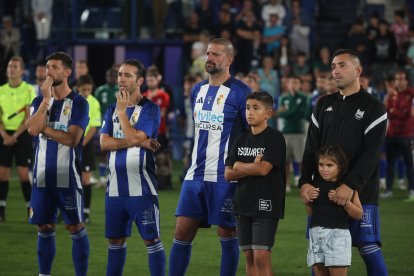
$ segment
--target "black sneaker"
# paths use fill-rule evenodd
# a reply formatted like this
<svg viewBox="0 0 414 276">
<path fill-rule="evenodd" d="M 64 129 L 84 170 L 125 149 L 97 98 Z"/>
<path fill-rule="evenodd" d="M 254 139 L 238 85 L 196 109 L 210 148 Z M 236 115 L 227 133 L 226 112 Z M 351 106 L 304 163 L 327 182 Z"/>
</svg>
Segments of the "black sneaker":
<svg viewBox="0 0 414 276">
<path fill-rule="evenodd" d="M 5 208 L 4 207 L 0 207 L 0 222 L 4 222 L 5 220 Z"/>
</svg>

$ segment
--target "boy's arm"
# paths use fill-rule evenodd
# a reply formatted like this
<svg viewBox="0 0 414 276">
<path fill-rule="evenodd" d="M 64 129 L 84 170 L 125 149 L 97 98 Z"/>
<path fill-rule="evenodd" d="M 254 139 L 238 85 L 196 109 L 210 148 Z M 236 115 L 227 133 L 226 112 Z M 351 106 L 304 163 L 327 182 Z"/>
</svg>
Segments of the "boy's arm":
<svg viewBox="0 0 414 276">
<path fill-rule="evenodd" d="M 225 180 L 228 181 L 232 181 L 241 179 L 249 175 L 238 170 L 236 170 L 231 166 L 226 166 L 225 169 Z"/>
<path fill-rule="evenodd" d="M 306 210 L 308 215 L 312 215 L 312 207 L 311 203 L 307 203 L 309 204 L 305 204 Z"/>
<path fill-rule="evenodd" d="M 83 145 L 84 146 L 88 144 L 90 142 L 97 131 L 97 127 L 91 127 L 86 135 L 84 136 Z"/>
<path fill-rule="evenodd" d="M 347 202 L 347 203 L 344 207 L 344 208 L 350 217 L 356 220 L 360 220 L 362 219 L 363 211 L 362 205 L 360 201 L 359 196 L 357 191 L 355 191 L 353 198 Z"/>
<path fill-rule="evenodd" d="M 233 165 L 233 170 L 237 170 L 241 171 L 241 172 L 251 176 L 264 176 L 268 174 L 270 174 L 269 173 L 273 167 L 273 165 L 267 161 L 263 161 L 251 163 L 246 163 L 238 161 Z"/>
</svg>

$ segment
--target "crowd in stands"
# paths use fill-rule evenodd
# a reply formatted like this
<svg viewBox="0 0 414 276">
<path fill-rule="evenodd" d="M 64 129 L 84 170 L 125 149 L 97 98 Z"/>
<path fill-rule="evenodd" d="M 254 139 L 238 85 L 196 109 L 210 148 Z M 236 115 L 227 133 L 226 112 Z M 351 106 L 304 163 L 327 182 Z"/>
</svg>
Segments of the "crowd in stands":
<svg viewBox="0 0 414 276">
<path fill-rule="evenodd" d="M 275 100 L 274 115 L 269 125 L 281 130 L 286 134 L 299 134 L 304 136 L 312 108 L 320 96 L 336 90 L 335 81 L 331 75 L 331 53 L 335 50 L 325 45 L 320 45 L 316 39 L 316 12 L 319 1 L 311 1 L 314 5 L 309 5 L 307 1 L 295 0 L 286 1 L 274 0 L 215 1 L 202 0 L 198 1 L 137 1 L 142 17 L 138 19 L 140 38 L 169 38 L 169 32 L 178 33 L 183 42 L 183 52 L 182 63 L 184 75 L 182 77 L 183 87 L 170 87 L 162 81 L 162 72 L 154 65 L 147 71 L 145 95 L 157 103 L 161 108 L 163 118 L 159 135 L 164 148 L 170 148 L 174 141 L 168 141 L 174 138 L 171 127 L 172 118 L 178 118 L 178 125 L 186 139 L 183 145 L 183 157 L 188 162 L 191 146 L 191 106 L 188 98 L 193 84 L 206 78 L 204 67 L 208 42 L 215 37 L 223 37 L 229 39 L 235 45 L 236 55 L 232 73 L 247 84 L 255 91 L 263 90 L 269 92 Z M 384 9 L 370 9 L 376 12 L 359 16 L 352 25 L 338 48 L 351 48 L 359 51 L 363 64 L 366 90 L 383 100 L 387 93 L 384 81 L 389 74 L 399 68 L 405 69 L 410 83 L 414 83 L 414 23 L 411 4 L 407 0 L 407 5 L 395 10 L 391 20 L 386 20 Z M 42 11 L 35 4 L 29 13 L 37 30 L 37 47 L 32 47 L 36 54 L 26 55 L 22 50 L 20 29 L 16 19 L 6 10 L 2 10 L 3 15 L 0 33 L 0 84 L 6 83 L 7 79 L 5 74 L 8 62 L 12 56 L 22 56 L 28 62 L 34 59 L 42 60 L 46 54 L 45 50 L 50 30 L 43 25 L 54 18 L 51 13 L 53 1 L 49 0 Z M 94 93 L 102 107 L 107 107 L 109 103 L 115 101 L 116 85 L 116 64 L 107 71 L 107 84 L 98 83 Z M 164 152 L 157 162 L 163 173 L 159 175 L 166 187 L 171 187 L 171 153 Z M 39 87 L 45 77 L 45 66 L 41 61 L 32 72 L 26 72 L 25 78 Z M 74 70 L 72 86 L 76 87 L 77 79 L 82 75 L 90 74 L 94 78 L 93 65 L 88 72 L 88 61 L 78 61 Z M 295 118 L 301 122 L 299 127 L 295 122 L 292 130 L 289 109 L 297 97 L 306 102 L 306 106 L 302 103 Z M 294 167 L 297 175 L 299 161 L 293 152 L 291 160 L 296 162 Z M 128 1 L 107 1 L 112 4 L 122 4 L 128 8 Z M 105 160 L 102 155 L 100 167 L 103 173 Z M 128 36 L 128 31 L 126 26 L 122 36 Z M 183 100 L 177 105 L 175 97 Z M 25 21 L 19 18 L 20 26 Z"/>
</svg>

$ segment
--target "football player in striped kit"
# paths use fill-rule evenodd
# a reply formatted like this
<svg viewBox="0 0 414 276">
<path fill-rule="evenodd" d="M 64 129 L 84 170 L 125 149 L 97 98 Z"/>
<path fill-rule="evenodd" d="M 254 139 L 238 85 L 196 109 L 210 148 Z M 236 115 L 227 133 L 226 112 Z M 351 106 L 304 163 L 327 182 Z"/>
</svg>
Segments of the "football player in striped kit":
<svg viewBox="0 0 414 276">
<path fill-rule="evenodd" d="M 68 78 L 72 71 L 72 59 L 67 53 L 57 52 L 47 57 L 47 77 L 41 88 L 42 95 L 35 98 L 32 103 L 30 111 L 30 117 L 26 123 L 30 135 L 35 136 L 35 159 L 33 167 L 33 181 L 32 196 L 30 204 L 30 224 L 38 224 L 38 255 L 39 275 L 50 275 L 52 263 L 56 252 L 55 235 L 55 228 L 57 209 L 60 209 L 66 227 L 72 238 L 72 256 L 76 275 L 87 275 L 89 251 L 89 240 L 84 226 L 83 211 L 83 194 L 81 182 L 81 156 L 83 135 L 89 120 L 88 114 L 89 108 L 87 101 L 68 86 Z"/>
<path fill-rule="evenodd" d="M 221 270 L 221 275 L 236 275 L 239 256 L 239 251 L 235 228 L 235 219 L 232 213 L 232 202 L 235 186 L 224 180 L 225 160 L 235 138 L 248 126 L 245 116 L 246 96 L 252 92 L 249 87 L 230 75 L 230 66 L 234 59 L 234 49 L 230 41 L 218 37 L 210 42 L 207 49 L 207 59 L 205 66 L 209 78 L 195 85 L 191 92 L 191 102 L 194 116 L 195 130 L 194 144 L 191 159 L 191 164 L 188 170 L 183 183 L 176 213 L 176 226 L 173 244 L 170 255 L 170 275 L 184 275 L 186 271 L 190 260 L 192 243 L 199 227 L 218 226 L 217 232 L 220 239 L 222 249 Z"/>
<path fill-rule="evenodd" d="M 109 106 L 105 114 L 101 131 L 100 142 L 102 150 L 110 152 L 109 161 L 109 170 L 105 203 L 105 235 L 109 242 L 107 270 L 107 276 L 117 276 L 122 275 L 126 257 L 126 238 L 131 235 L 131 228 L 133 221 L 137 226 L 138 230 L 147 248 L 149 265 L 151 275 L 165 275 L 165 251 L 160 239 L 159 210 L 157 188 L 155 177 L 155 165 L 153 152 L 161 146 L 156 140 L 160 121 L 160 108 L 141 94 L 140 87 L 144 81 L 145 69 L 141 62 L 137 60 L 131 59 L 123 62 L 118 73 L 119 92 L 117 94 L 117 102 Z"/>
</svg>

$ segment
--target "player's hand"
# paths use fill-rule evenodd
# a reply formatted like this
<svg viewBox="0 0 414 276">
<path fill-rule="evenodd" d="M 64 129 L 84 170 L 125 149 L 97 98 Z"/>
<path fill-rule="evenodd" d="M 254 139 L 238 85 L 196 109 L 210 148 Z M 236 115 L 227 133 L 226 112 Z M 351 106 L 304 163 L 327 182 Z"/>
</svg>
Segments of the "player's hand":
<svg viewBox="0 0 414 276">
<path fill-rule="evenodd" d="M 309 196 L 309 193 L 310 189 L 316 188 L 314 186 L 308 183 L 304 183 L 306 184 L 303 184 L 300 190 L 300 196 L 304 204 L 308 204 L 313 202 L 313 198 L 312 200 Z"/>
<path fill-rule="evenodd" d="M 336 190 L 335 194 L 333 195 L 331 200 L 337 204 L 341 206 L 345 206 L 347 202 L 347 201 L 351 200 L 353 194 L 353 190 L 351 188 L 344 184 L 341 184 Z"/>
<path fill-rule="evenodd" d="M 260 155 L 257 155 L 254 161 L 255 164 L 256 162 L 256 164 L 261 162 L 263 158 L 263 154 L 258 154 Z"/>
<path fill-rule="evenodd" d="M 233 170 L 237 170 L 238 168 L 239 161 L 236 161 L 233 165 Z"/>
<path fill-rule="evenodd" d="M 52 91 L 53 77 L 49 76 L 47 76 L 45 81 L 44 82 L 41 86 L 40 89 L 43 97 L 47 102 L 47 104 L 50 100 L 52 96 Z"/>
<path fill-rule="evenodd" d="M 8 135 L 3 138 L 3 145 L 8 146 L 13 146 L 16 142 L 17 144 L 17 138 L 15 136 L 11 135 Z"/>
<path fill-rule="evenodd" d="M 117 100 L 116 109 L 118 113 L 125 113 L 129 99 L 129 93 L 123 88 L 122 87 L 116 95 Z"/>
<path fill-rule="evenodd" d="M 160 149 L 161 145 L 158 141 L 152 138 L 148 138 L 141 142 L 141 147 L 148 149 L 154 152 Z"/>
<path fill-rule="evenodd" d="M 319 196 L 320 190 L 319 188 L 314 188 L 314 187 L 310 189 L 309 188 L 308 195 L 309 199 L 313 200 L 315 199 Z"/>
</svg>

